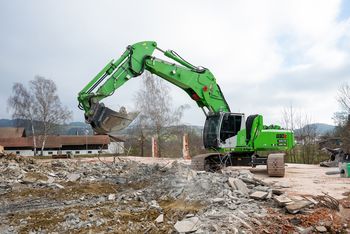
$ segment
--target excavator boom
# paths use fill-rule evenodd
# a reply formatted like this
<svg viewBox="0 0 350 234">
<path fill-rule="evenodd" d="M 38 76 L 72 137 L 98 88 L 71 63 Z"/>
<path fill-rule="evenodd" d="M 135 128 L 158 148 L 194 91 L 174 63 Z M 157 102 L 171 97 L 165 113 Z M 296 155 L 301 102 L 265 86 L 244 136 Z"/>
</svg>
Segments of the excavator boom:
<svg viewBox="0 0 350 234">
<path fill-rule="evenodd" d="M 116 89 L 117 89 L 130 79 L 139 76 L 146 70 L 161 77 L 184 90 L 197 104 L 199 107 L 208 109 L 205 113 L 230 112 L 229 107 L 213 75 L 207 68 L 197 67 L 182 59 L 178 54 L 171 50 L 164 51 L 158 48 L 156 42 L 150 41 L 144 41 L 128 46 L 126 50 L 118 60 L 113 60 L 104 67 L 82 90 L 78 95 L 79 107 L 85 111 L 85 119 L 98 134 L 105 134 L 114 130 L 119 130 L 128 126 L 137 114 L 124 111 L 116 112 L 104 106 L 100 101 L 105 98 L 113 94 Z M 172 60 L 172 63 L 153 57 L 152 54 L 156 49 Z"/>
</svg>

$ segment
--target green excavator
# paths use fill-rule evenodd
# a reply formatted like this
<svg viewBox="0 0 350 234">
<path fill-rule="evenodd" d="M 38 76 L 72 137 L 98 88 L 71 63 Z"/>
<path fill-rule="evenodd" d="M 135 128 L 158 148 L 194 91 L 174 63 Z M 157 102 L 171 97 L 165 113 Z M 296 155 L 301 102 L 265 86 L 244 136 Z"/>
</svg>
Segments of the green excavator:
<svg viewBox="0 0 350 234">
<path fill-rule="evenodd" d="M 192 158 L 192 165 L 193 169 L 211 171 L 219 169 L 223 166 L 238 165 L 249 165 L 254 167 L 258 165 L 266 165 L 270 176 L 284 176 L 284 152 L 291 149 L 294 145 L 294 135 L 292 131 L 283 129 L 276 125 L 264 126 L 263 117 L 257 114 L 246 117 L 244 113 L 232 113 L 228 104 L 213 74 L 207 68 L 194 66 L 172 50 L 163 50 L 157 47 L 157 43 L 153 41 L 144 41 L 129 46 L 119 59 L 110 61 L 78 94 L 79 108 L 85 112 L 85 119 L 92 127 L 97 134 L 107 134 L 113 131 L 122 129 L 128 126 L 135 117 L 135 113 L 127 113 L 123 107 L 118 113 L 106 107 L 100 101 L 111 95 L 121 86 L 130 79 L 140 76 L 145 70 L 166 80 L 182 89 L 202 108 L 206 118 L 203 134 L 203 142 L 206 149 L 210 149 L 211 153 L 196 156 Z M 170 62 L 160 59 L 153 56 L 155 49 L 173 61 Z"/>
</svg>

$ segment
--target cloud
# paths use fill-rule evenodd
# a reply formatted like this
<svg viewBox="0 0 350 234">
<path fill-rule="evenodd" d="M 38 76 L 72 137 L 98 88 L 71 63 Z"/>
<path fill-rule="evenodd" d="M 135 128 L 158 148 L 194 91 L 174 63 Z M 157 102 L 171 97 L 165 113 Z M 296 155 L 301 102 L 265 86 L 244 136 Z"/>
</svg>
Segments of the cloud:
<svg viewBox="0 0 350 234">
<path fill-rule="evenodd" d="M 108 61 L 120 56 L 128 44 L 143 40 L 156 40 L 161 48 L 174 50 L 191 63 L 208 67 L 216 77 L 233 111 L 264 114 L 265 120 L 271 123 L 279 121 L 281 109 L 291 103 L 314 116 L 314 121 L 332 123 L 331 115 L 338 108 L 335 98 L 337 87 L 343 82 L 349 81 L 350 29 L 350 15 L 346 1 L 212 1 L 136 1 L 119 2 L 114 1 L 79 1 L 59 1 L 53 2 L 43 1 L 25 2 L 13 1 L 0 3 L 0 26 L 2 33 L 0 40 L 0 75 L 2 83 L 0 90 L 1 94 L 0 117 L 7 118 L 6 101 L 11 92 L 12 82 L 21 82 L 26 83 L 38 74 L 54 80 L 57 84 L 62 102 L 74 111 L 74 120 L 83 120 L 83 114 L 77 107 L 76 95 Z M 134 108 L 134 95 L 141 83 L 136 77 L 104 102 L 112 107 L 118 108 L 122 105 Z M 170 91 L 176 105 L 191 103 L 191 109 L 185 113 L 184 123 L 203 124 L 204 118 L 202 113 L 183 91 L 171 86 Z"/>
</svg>

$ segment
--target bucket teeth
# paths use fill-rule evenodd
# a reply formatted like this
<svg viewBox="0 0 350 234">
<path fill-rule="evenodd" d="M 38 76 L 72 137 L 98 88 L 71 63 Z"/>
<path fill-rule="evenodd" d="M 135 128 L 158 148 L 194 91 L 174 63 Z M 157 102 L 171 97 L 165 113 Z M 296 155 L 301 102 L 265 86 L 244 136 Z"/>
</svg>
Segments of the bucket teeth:
<svg viewBox="0 0 350 234">
<path fill-rule="evenodd" d="M 137 117 L 137 113 L 127 113 L 124 107 L 121 108 L 119 112 L 114 111 L 107 107 L 105 107 L 103 103 L 97 103 L 92 107 L 93 113 L 91 116 L 86 116 L 86 120 L 92 127 L 94 131 L 98 134 L 108 134 L 112 132 L 121 130 L 125 128 Z"/>
</svg>

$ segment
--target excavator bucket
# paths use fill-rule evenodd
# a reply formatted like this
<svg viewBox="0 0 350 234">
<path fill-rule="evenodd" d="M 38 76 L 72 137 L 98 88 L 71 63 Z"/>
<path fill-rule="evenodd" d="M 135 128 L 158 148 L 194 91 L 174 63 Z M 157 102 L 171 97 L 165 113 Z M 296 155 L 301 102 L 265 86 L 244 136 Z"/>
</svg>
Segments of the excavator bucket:
<svg viewBox="0 0 350 234">
<path fill-rule="evenodd" d="M 98 134 L 108 134 L 112 132 L 121 130 L 125 128 L 137 117 L 138 113 L 133 112 L 131 113 L 127 113 L 126 109 L 123 107 L 120 108 L 119 112 L 114 111 L 107 107 L 105 107 L 103 103 L 96 103 L 93 107 L 94 112 L 92 116 L 86 116 L 86 120 L 92 127 L 94 131 Z"/>
</svg>

